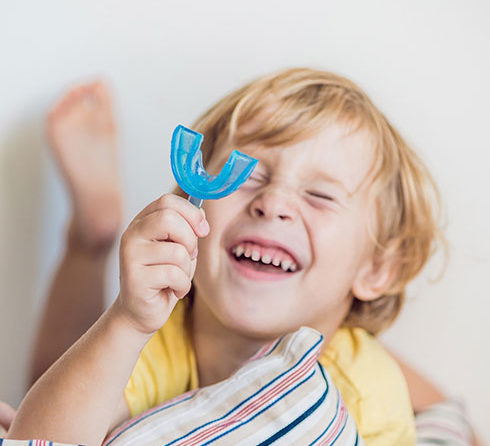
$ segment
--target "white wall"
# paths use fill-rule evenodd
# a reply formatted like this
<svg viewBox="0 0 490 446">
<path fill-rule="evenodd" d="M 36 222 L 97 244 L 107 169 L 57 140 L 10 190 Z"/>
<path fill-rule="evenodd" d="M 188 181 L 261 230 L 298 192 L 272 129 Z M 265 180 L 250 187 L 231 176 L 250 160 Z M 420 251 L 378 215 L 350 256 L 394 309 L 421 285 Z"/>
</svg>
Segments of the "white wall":
<svg viewBox="0 0 490 446">
<path fill-rule="evenodd" d="M 489 174 L 490 159 L 490 6 L 484 0 L 444 0 L 401 2 L 374 0 L 230 1 L 221 0 L 165 2 L 159 1 L 86 0 L 82 2 L 18 0 L 0 5 L 0 355 L 1 361 L 0 398 L 17 405 L 22 395 L 28 351 L 43 295 L 60 252 L 62 232 L 67 214 L 67 200 L 59 178 L 46 149 L 43 134 L 44 112 L 66 86 L 101 75 L 111 82 L 117 98 L 128 219 L 172 184 L 167 163 L 170 130 L 178 123 L 188 124 L 213 101 L 256 75 L 284 67 L 306 65 L 326 68 L 347 75 L 359 83 L 424 157 L 436 177 L 447 206 L 447 234 L 453 251 L 445 277 L 438 283 L 429 283 L 427 271 L 410 289 L 411 298 L 397 324 L 384 336 L 386 342 L 452 394 L 465 396 L 473 421 L 484 438 L 490 439 L 488 416 L 490 409 L 490 288 Z M 117 266 L 113 259 L 109 295 L 116 291 Z M 429 270 L 438 272 L 436 262 Z"/>
</svg>

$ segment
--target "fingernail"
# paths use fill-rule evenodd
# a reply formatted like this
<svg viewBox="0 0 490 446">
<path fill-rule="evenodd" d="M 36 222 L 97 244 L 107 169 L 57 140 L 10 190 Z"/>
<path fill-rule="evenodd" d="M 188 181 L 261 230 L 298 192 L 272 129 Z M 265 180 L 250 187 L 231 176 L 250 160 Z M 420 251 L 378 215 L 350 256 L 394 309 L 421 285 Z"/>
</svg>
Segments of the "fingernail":
<svg viewBox="0 0 490 446">
<path fill-rule="evenodd" d="M 206 219 L 203 219 L 199 225 L 198 228 L 199 233 L 202 235 L 207 235 L 207 232 L 208 234 L 210 228 L 208 223 Z"/>
<path fill-rule="evenodd" d="M 192 261 L 193 260 L 197 258 L 198 252 L 198 247 L 196 247 L 191 256 Z"/>
</svg>

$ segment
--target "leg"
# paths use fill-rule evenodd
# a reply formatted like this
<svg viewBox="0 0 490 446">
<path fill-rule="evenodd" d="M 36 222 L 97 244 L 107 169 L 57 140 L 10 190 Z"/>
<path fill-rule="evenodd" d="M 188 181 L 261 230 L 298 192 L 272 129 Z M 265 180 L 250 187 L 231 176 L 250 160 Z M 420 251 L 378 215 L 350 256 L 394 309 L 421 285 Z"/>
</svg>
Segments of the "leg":
<svg viewBox="0 0 490 446">
<path fill-rule="evenodd" d="M 446 406 L 453 404 L 435 385 L 408 365 L 398 357 L 392 354 L 397 361 L 407 382 L 409 392 L 416 418 L 417 437 L 418 436 L 427 438 L 422 444 L 448 444 L 453 439 L 452 435 L 456 433 L 458 439 L 466 438 L 468 445 L 479 446 L 480 442 L 473 431 L 468 434 L 467 430 L 470 425 L 465 412 L 461 408 L 456 405 L 452 413 Z M 427 425 L 429 426 L 428 431 L 429 435 L 425 435 L 425 430 Z M 432 441 L 428 440 L 431 435 Z M 448 419 L 448 412 L 450 416 Z"/>
<path fill-rule="evenodd" d="M 392 353 L 401 369 L 407 383 L 410 397 L 414 411 L 417 413 L 425 410 L 432 405 L 440 403 L 446 400 L 446 396 L 428 380 Z"/>
<path fill-rule="evenodd" d="M 90 248 L 98 248 L 102 245 L 112 244 L 119 227 L 121 218 L 121 203 L 115 126 L 110 97 L 107 87 L 102 82 L 80 86 L 72 90 L 56 105 L 48 116 L 47 129 L 53 153 L 63 174 L 71 194 L 73 209 L 72 229 L 75 235 L 84 246 Z"/>
<path fill-rule="evenodd" d="M 0 436 L 3 436 L 8 430 L 15 416 L 15 411 L 12 407 L 5 403 L 0 401 Z"/>
<path fill-rule="evenodd" d="M 55 107 L 48 117 L 48 133 L 52 149 L 69 189 L 72 201 L 72 215 L 66 239 L 65 251 L 50 288 L 35 345 L 30 372 L 31 384 L 89 328 L 104 310 L 104 278 L 108 256 L 117 236 L 121 220 L 121 204 L 115 131 L 110 99 L 107 89 L 101 82 L 78 87 L 69 92 Z"/>
</svg>

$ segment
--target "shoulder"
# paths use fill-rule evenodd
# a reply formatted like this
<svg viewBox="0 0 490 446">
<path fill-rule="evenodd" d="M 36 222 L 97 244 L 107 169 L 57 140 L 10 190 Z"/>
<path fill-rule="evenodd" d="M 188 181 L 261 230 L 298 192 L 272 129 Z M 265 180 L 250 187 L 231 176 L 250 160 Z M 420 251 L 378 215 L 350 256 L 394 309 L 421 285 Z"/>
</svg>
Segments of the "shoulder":
<svg viewBox="0 0 490 446">
<path fill-rule="evenodd" d="M 374 391 L 381 390 L 390 385 L 406 387 L 405 380 L 397 363 L 376 338 L 361 328 L 340 328 L 320 356 L 320 361 L 336 369 L 342 375 L 350 380 L 354 391 L 361 396 L 366 396 Z M 381 380 L 382 376 L 386 380 Z"/>
<path fill-rule="evenodd" d="M 406 382 L 398 365 L 376 338 L 361 328 L 340 328 L 319 358 L 320 362 L 325 366 L 340 391 L 351 414 L 356 421 L 360 432 L 367 444 L 379 445 L 398 444 L 396 445 L 414 444 L 415 438 L 415 430 L 412 410 Z"/>
</svg>

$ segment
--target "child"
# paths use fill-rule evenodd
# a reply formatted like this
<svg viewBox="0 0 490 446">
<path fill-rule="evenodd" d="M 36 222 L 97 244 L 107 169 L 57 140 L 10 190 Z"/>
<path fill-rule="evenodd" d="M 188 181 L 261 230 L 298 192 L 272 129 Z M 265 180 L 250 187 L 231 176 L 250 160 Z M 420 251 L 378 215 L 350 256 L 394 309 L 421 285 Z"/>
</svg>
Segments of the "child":
<svg viewBox="0 0 490 446">
<path fill-rule="evenodd" d="M 376 333 L 396 317 L 403 301 L 405 284 L 418 272 L 428 258 L 436 230 L 430 200 L 433 184 L 423 165 L 357 85 L 331 73 L 300 69 L 262 78 L 226 97 L 198 121 L 193 128 L 204 134 L 204 163 L 209 171 L 217 171 L 235 146 L 261 160 L 251 179 L 231 197 L 204 204 L 206 216 L 180 197 L 169 195 L 153 202 L 132 221 L 121 241 L 121 292 L 113 305 L 78 343 L 42 378 L 25 399 L 10 433 L 13 438 L 19 435 L 93 444 L 102 440 L 119 405 L 117 422 L 142 410 L 197 386 L 205 386 L 226 378 L 265 343 L 304 324 L 320 330 L 329 344 L 320 359 L 334 379 L 367 444 L 414 444 L 414 427 L 405 384 L 395 364 L 367 332 Z M 48 394 L 51 402 L 42 412 L 36 410 Z M 193 287 L 188 298 L 176 305 L 190 290 L 193 278 Z M 197 237 L 200 250 L 196 269 Z M 124 400 L 120 399 L 129 377 Z M 143 345 L 147 344 L 133 370 Z"/>
</svg>

